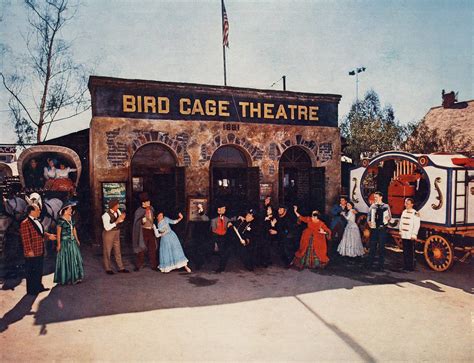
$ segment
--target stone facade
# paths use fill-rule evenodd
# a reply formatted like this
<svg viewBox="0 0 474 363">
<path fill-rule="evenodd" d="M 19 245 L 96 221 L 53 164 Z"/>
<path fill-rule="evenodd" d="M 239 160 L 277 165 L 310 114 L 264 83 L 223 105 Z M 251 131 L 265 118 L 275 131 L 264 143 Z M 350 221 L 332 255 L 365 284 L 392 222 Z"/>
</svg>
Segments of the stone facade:
<svg viewBox="0 0 474 363">
<path fill-rule="evenodd" d="M 100 182 L 109 181 L 120 181 L 129 183 L 130 164 L 134 154 L 139 147 L 151 143 L 161 143 L 167 145 L 174 153 L 179 166 L 186 166 L 186 194 L 209 196 L 209 174 L 210 160 L 214 152 L 223 145 L 233 145 L 242 150 L 248 157 L 252 166 L 261 168 L 261 182 L 271 182 L 274 186 L 274 199 L 278 198 L 278 169 L 280 157 L 286 149 L 292 146 L 299 146 L 306 150 L 312 161 L 312 167 L 325 167 L 327 203 L 331 203 L 337 196 L 340 191 L 340 134 L 337 128 L 326 127 L 261 125 L 255 124 L 240 125 L 239 131 L 224 131 L 221 123 L 213 122 L 166 121 L 162 120 L 157 121 L 109 118 L 94 118 L 91 123 L 91 162 L 93 166 L 91 176 L 93 199 L 96 208 L 101 208 Z"/>
<path fill-rule="evenodd" d="M 336 95 L 315 95 L 243 89 L 230 89 L 222 87 L 190 85 L 190 88 L 201 88 L 215 93 L 219 98 L 219 90 L 225 96 L 229 94 L 240 96 L 248 94 L 260 98 L 266 98 L 273 102 L 272 97 L 279 97 L 296 102 L 300 100 L 326 102 L 336 108 L 329 108 L 330 124 L 316 123 L 310 126 L 304 125 L 280 123 L 220 121 L 203 117 L 198 120 L 170 118 L 150 119 L 151 116 L 140 118 L 135 115 L 131 117 L 119 117 L 115 114 L 107 115 L 109 109 L 100 107 L 108 106 L 114 102 L 97 101 L 103 96 L 96 96 L 94 86 L 90 85 L 93 103 L 93 116 L 90 129 L 90 155 L 91 161 L 90 178 L 94 219 L 99 220 L 102 209 L 101 182 L 125 182 L 131 196 L 131 165 L 134 155 L 142 146 L 157 143 L 167 146 L 177 161 L 177 166 L 185 168 L 185 196 L 198 195 L 210 197 L 210 165 L 212 156 L 216 150 L 225 145 L 235 146 L 246 156 L 249 167 L 258 167 L 260 172 L 260 183 L 273 183 L 273 200 L 279 200 L 279 161 L 286 149 L 297 146 L 305 150 L 311 160 L 312 167 L 325 167 L 325 188 L 326 212 L 340 193 L 341 167 L 340 160 L 341 150 L 339 129 L 337 127 L 337 107 L 340 97 Z M 115 87 L 115 83 L 132 82 L 124 80 L 114 81 L 99 79 L 98 83 L 107 82 L 107 86 Z M 143 85 L 148 85 L 147 81 L 138 81 L 140 92 L 147 92 Z"/>
</svg>

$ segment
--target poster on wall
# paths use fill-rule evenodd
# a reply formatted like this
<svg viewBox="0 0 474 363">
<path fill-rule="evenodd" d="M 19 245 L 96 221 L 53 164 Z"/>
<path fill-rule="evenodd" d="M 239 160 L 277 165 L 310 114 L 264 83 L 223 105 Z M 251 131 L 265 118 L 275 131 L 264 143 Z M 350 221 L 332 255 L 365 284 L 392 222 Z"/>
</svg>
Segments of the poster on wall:
<svg viewBox="0 0 474 363">
<path fill-rule="evenodd" d="M 267 195 L 269 195 L 271 196 L 273 192 L 273 183 L 260 183 L 260 200 L 263 201 Z"/>
<path fill-rule="evenodd" d="M 143 192 L 143 177 L 133 177 L 132 180 L 132 188 L 133 192 Z"/>
<path fill-rule="evenodd" d="M 208 206 L 208 199 L 200 197 L 188 197 L 188 221 L 193 221 L 197 222 L 202 221 L 209 221 L 208 213 L 209 215 Z"/>
<path fill-rule="evenodd" d="M 126 209 L 126 183 L 122 182 L 103 182 L 102 184 L 103 206 L 104 210 L 108 210 L 108 202 L 112 199 L 119 199 L 119 207 L 122 211 Z"/>
</svg>

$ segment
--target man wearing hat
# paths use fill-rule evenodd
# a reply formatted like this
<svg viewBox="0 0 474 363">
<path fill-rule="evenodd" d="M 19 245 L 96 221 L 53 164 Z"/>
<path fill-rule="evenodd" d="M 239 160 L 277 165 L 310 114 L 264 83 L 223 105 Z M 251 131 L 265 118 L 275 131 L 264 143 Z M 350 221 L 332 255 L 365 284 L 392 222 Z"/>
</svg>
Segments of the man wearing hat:
<svg viewBox="0 0 474 363">
<path fill-rule="evenodd" d="M 102 220 L 104 229 L 102 234 L 103 244 L 103 260 L 106 273 L 112 275 L 114 273 L 111 267 L 111 253 L 113 249 L 116 262 L 120 273 L 128 273 L 129 271 L 125 269 L 122 261 L 120 243 L 120 228 L 125 218 L 125 213 L 121 213 L 119 209 L 119 199 L 111 199 L 108 204 L 108 209 L 102 216 Z"/>
<path fill-rule="evenodd" d="M 135 211 L 133 227 L 133 249 L 136 254 L 136 263 L 134 271 L 138 271 L 143 266 L 145 257 L 145 251 L 147 251 L 151 270 L 152 269 L 158 272 L 156 254 L 157 246 L 156 239 L 153 230 L 153 221 L 155 213 L 150 201 L 148 193 L 144 192 L 139 195 L 141 206 Z"/>
<path fill-rule="evenodd" d="M 243 261 L 245 268 L 250 271 L 253 271 L 255 266 L 255 257 L 256 245 L 258 233 L 256 226 L 255 219 L 255 213 L 253 209 L 249 209 L 246 213 L 244 217 L 240 217 L 237 219 L 241 220 L 240 224 L 236 227 L 236 233 L 240 243 L 241 251 L 241 257 Z"/>
</svg>

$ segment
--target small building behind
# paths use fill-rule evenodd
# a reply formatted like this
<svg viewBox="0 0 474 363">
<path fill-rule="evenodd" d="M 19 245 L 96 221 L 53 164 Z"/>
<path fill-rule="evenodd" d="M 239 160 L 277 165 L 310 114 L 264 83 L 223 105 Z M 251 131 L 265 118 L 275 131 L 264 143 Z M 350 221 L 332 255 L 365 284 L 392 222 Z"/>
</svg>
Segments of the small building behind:
<svg viewBox="0 0 474 363">
<path fill-rule="evenodd" d="M 455 92 L 445 93 L 443 89 L 442 95 L 443 101 L 441 106 L 433 107 L 428 111 L 423 120 L 422 124 L 426 126 L 429 130 L 436 130 L 439 137 L 449 135 L 453 140 L 453 146 L 457 150 L 445 150 L 451 152 L 465 152 L 474 156 L 474 100 L 458 102 Z"/>
</svg>

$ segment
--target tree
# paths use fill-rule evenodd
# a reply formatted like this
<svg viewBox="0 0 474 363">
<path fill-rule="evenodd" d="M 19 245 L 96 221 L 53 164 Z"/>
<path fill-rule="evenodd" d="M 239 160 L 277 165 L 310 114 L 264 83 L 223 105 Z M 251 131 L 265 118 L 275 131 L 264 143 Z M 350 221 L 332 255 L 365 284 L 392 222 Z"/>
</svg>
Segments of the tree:
<svg viewBox="0 0 474 363">
<path fill-rule="evenodd" d="M 395 118 L 395 113 L 391 105 L 381 107 L 378 94 L 373 90 L 369 90 L 365 95 L 363 100 L 353 103 L 349 112 L 345 117 L 341 125 L 341 135 L 346 139 L 347 145 L 343 152 L 350 157 L 355 162 L 359 161 L 362 153 L 367 153 L 371 154 L 399 148 L 404 139 L 406 132 L 404 128 Z"/>
<path fill-rule="evenodd" d="M 10 97 L 8 104 L 10 111 L 10 117 L 16 132 L 19 144 L 29 143 L 33 141 L 40 142 L 46 139 L 52 124 L 74 117 L 90 108 L 87 90 L 87 71 L 84 66 L 74 63 L 71 48 L 72 44 L 61 38 L 63 28 L 74 18 L 78 8 L 78 4 L 70 4 L 68 0 L 23 0 L 28 13 L 28 33 L 24 37 L 27 54 L 22 56 L 15 63 L 20 65 L 9 73 L 0 72 L 1 80 Z"/>
<path fill-rule="evenodd" d="M 402 146 L 402 149 L 408 152 L 415 153 L 422 153 L 424 154 L 438 152 L 472 152 L 473 141 L 470 137 L 462 135 L 457 135 L 453 129 L 448 129 L 442 135 L 437 128 L 429 128 L 422 119 L 421 121 L 408 124 L 405 132 L 407 136 L 405 141 Z"/>
</svg>

